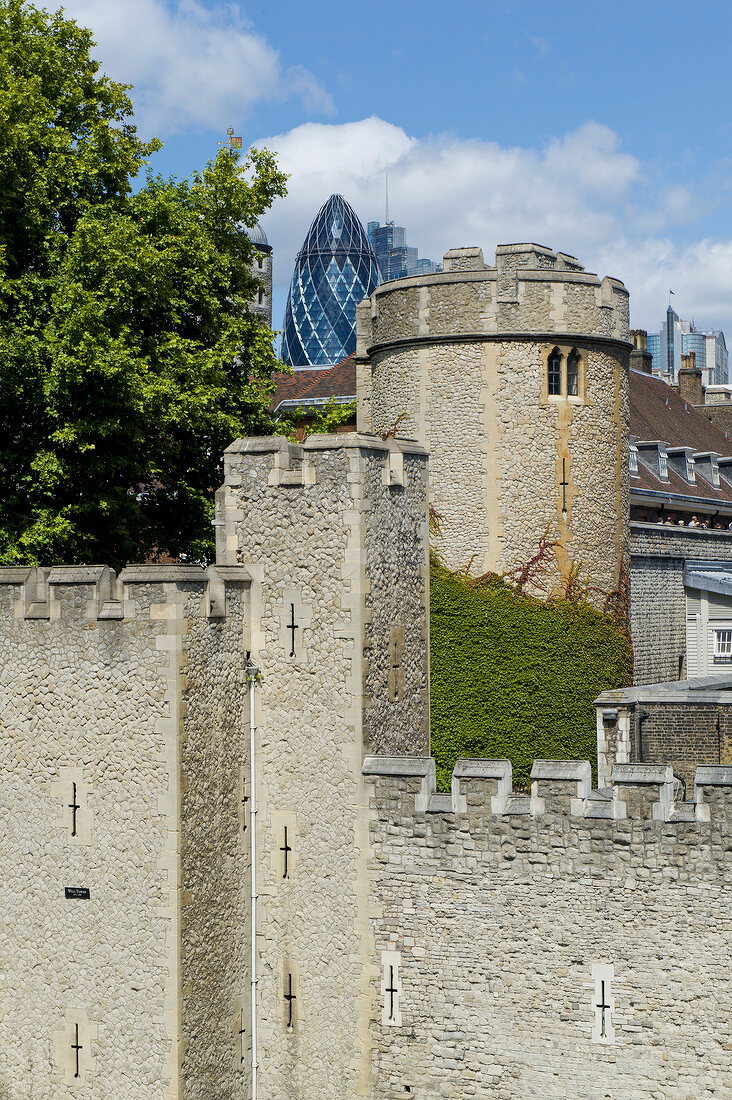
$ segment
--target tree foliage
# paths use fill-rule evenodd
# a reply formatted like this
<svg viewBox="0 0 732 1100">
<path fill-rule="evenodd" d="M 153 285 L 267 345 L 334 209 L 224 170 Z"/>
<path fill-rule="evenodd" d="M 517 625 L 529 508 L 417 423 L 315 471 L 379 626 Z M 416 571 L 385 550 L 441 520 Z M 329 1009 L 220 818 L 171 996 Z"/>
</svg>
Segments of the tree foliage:
<svg viewBox="0 0 732 1100">
<path fill-rule="evenodd" d="M 37 10 L 20 0 L 0 0 L 0 412 L 0 560 L 7 562 L 106 561 L 116 566 L 158 552 L 204 559 L 211 553 L 212 493 L 221 481 L 220 455 L 235 436 L 271 430 L 268 404 L 276 362 L 270 331 L 248 311 L 258 285 L 250 267 L 254 253 L 246 232 L 284 189 L 285 179 L 267 150 L 252 151 L 242 160 L 223 152 L 200 173 L 183 182 L 148 174 L 146 184 L 133 194 L 132 181 L 160 145 L 138 139 L 127 88 L 104 77 L 91 56 L 91 34 L 63 16 Z"/>
</svg>

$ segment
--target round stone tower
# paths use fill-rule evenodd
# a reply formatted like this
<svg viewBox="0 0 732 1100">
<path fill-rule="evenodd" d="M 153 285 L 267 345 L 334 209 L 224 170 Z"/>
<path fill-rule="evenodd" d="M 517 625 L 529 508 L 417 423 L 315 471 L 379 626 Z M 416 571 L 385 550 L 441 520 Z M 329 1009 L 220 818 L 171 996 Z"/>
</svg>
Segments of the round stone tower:
<svg viewBox="0 0 732 1100">
<path fill-rule="evenodd" d="M 628 375 L 629 365 L 628 292 L 619 280 L 587 273 L 576 259 L 533 243 L 498 245 L 495 267 L 485 265 L 480 248 L 451 249 L 445 256 L 443 273 L 385 283 L 359 306 L 357 355 L 359 430 L 414 436 L 430 450 L 432 502 L 441 519 L 443 558 L 453 568 L 470 566 L 472 572 L 510 572 L 534 557 L 545 534 L 552 547 L 547 584 L 566 580 L 575 566 L 604 592 L 616 588 L 628 523 Z"/>
<path fill-rule="evenodd" d="M 247 229 L 247 233 L 256 250 L 251 265 L 251 274 L 262 284 L 251 304 L 251 310 L 271 327 L 272 321 L 272 284 L 273 280 L 272 261 L 272 248 L 261 225 L 257 222 L 253 228 Z"/>
</svg>

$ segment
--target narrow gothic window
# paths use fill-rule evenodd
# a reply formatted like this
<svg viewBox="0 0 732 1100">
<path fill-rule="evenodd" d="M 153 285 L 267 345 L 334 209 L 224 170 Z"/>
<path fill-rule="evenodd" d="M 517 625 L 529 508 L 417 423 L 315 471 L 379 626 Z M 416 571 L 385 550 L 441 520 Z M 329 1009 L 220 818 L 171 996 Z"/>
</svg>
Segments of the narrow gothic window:
<svg viewBox="0 0 732 1100">
<path fill-rule="evenodd" d="M 575 348 L 570 353 L 567 360 L 567 396 L 578 396 L 579 388 L 579 372 L 580 356 Z"/>
<path fill-rule="evenodd" d="M 258 292 L 258 304 L 261 305 L 263 304 L 263 300 L 264 296 L 262 289 L 260 288 Z"/>
<path fill-rule="evenodd" d="M 548 391 L 549 395 L 561 395 L 561 356 L 558 348 L 556 346 L 551 352 L 548 359 L 547 375 L 548 381 Z"/>
</svg>

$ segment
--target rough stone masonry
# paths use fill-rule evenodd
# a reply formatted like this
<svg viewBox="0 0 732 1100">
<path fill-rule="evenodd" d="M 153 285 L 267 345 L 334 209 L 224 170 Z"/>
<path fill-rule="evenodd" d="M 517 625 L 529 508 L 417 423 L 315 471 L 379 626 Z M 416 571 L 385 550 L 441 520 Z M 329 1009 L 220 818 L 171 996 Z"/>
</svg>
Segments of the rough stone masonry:
<svg viewBox="0 0 732 1100">
<path fill-rule="evenodd" d="M 104 567 L 0 571 L 0 868 L 0 1100 L 248 1100 L 253 1092 L 252 1036 L 256 1029 L 258 1100 L 300 1100 L 566 1097 L 636 1100 L 720 1097 L 732 1094 L 730 873 L 732 772 L 722 767 L 697 769 L 694 802 L 676 804 L 670 767 L 617 765 L 606 790 L 591 791 L 589 763 L 536 762 L 530 793 L 514 793 L 505 761 L 461 761 L 449 795 L 435 793 L 428 724 L 428 533 L 426 452 L 416 442 L 359 435 L 313 437 L 300 447 L 278 438 L 237 441 L 228 451 L 217 507 L 217 564 L 213 567 L 132 566 L 116 578 Z M 256 795 L 256 1013 L 250 1013 L 251 832 L 247 808 Z M 255 760 L 249 755 L 249 697 L 255 664 Z"/>
<path fill-rule="evenodd" d="M 555 566 L 551 583 L 566 582 L 575 567 L 605 594 L 618 586 L 620 562 L 627 545 L 628 505 L 629 343 L 627 290 L 619 280 L 590 274 L 572 257 L 535 243 L 498 245 L 495 266 L 485 265 L 481 248 L 451 249 L 444 257 L 444 273 L 383 283 L 357 310 L 358 427 L 363 431 L 412 433 L 430 452 L 431 500 L 442 521 L 441 551 L 450 568 L 509 572 L 529 561 L 544 537 L 552 544 Z"/>
</svg>

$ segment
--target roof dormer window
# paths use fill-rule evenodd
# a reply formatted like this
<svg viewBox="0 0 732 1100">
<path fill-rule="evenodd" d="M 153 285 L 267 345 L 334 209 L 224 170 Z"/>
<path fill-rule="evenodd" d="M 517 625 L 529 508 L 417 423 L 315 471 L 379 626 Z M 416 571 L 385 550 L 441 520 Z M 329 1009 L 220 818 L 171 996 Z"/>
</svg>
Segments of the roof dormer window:
<svg viewBox="0 0 732 1100">
<path fill-rule="evenodd" d="M 696 483 L 695 468 L 695 462 L 693 456 L 687 452 L 686 459 L 686 479 L 691 483 Z"/>
<path fill-rule="evenodd" d="M 712 487 L 716 489 L 720 488 L 720 480 L 718 460 L 722 456 L 717 452 L 710 452 L 695 452 L 694 457 L 696 469 L 701 475 Z"/>
<path fill-rule="evenodd" d="M 631 475 L 638 475 L 638 452 L 634 442 L 631 441 L 629 447 L 629 470 Z"/>
<path fill-rule="evenodd" d="M 659 446 L 658 451 L 659 473 L 660 480 L 668 480 L 668 461 L 666 452 L 664 448 Z"/>
</svg>

